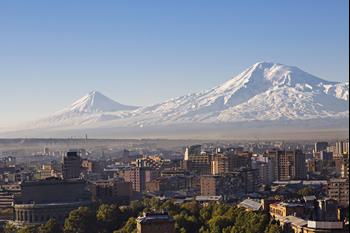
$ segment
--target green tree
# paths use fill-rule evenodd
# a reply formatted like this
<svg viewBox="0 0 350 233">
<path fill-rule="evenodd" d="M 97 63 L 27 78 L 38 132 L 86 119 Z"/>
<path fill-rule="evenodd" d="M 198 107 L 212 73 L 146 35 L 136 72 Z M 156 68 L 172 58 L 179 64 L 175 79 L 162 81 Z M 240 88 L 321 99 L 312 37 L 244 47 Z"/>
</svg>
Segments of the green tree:
<svg viewBox="0 0 350 233">
<path fill-rule="evenodd" d="M 310 187 L 305 187 L 303 188 L 299 190 L 298 190 L 297 194 L 300 196 L 307 196 L 314 195 L 315 193 L 314 189 L 313 189 Z"/>
<path fill-rule="evenodd" d="M 72 211 L 70 213 L 64 224 L 64 233 L 96 233 L 97 231 L 96 227 L 97 223 L 96 218 L 96 214 L 91 210 L 87 207 L 79 207 L 79 208 Z"/>
<path fill-rule="evenodd" d="M 182 210 L 186 211 L 187 214 L 197 216 L 195 217 L 199 217 L 201 207 L 200 204 L 193 200 L 193 201 L 182 204 L 181 207 Z"/>
<path fill-rule="evenodd" d="M 213 233 L 220 233 L 224 230 L 223 229 L 228 227 L 233 224 L 231 220 L 227 217 L 223 216 L 216 216 L 209 220 L 209 224 L 210 232 Z"/>
<path fill-rule="evenodd" d="M 173 201 L 169 200 L 168 200 L 161 204 L 160 210 L 161 209 L 163 211 L 167 211 L 170 215 L 174 215 L 180 211 L 180 210 L 179 206 L 174 203 Z"/>
<path fill-rule="evenodd" d="M 181 231 L 186 230 L 184 231 L 190 233 L 193 232 L 199 232 L 201 225 L 198 221 L 195 216 L 191 215 L 187 215 L 185 212 L 181 212 L 180 214 L 174 216 L 175 224 L 175 228 L 179 231 Z M 181 230 L 182 229 L 184 230 Z"/>
<path fill-rule="evenodd" d="M 144 203 L 140 201 L 132 201 L 130 204 L 130 208 L 132 209 L 130 209 L 132 213 L 131 213 L 133 217 L 136 217 L 138 214 L 139 213 L 143 211 L 145 207 Z"/>
<path fill-rule="evenodd" d="M 4 227 L 3 232 L 6 233 L 16 233 L 17 229 L 13 224 L 7 223 L 6 224 Z"/>
<path fill-rule="evenodd" d="M 269 222 L 269 217 L 267 214 L 263 214 L 258 212 L 248 212 L 240 208 L 236 210 L 238 214 L 236 220 L 232 229 L 231 228 L 231 233 L 259 233 L 264 232 Z"/>
<path fill-rule="evenodd" d="M 281 227 L 279 225 L 275 224 L 270 224 L 266 230 L 265 233 L 281 233 L 283 232 Z"/>
<path fill-rule="evenodd" d="M 115 233 L 136 233 L 137 229 L 135 228 L 137 228 L 136 219 L 132 217 L 126 222 L 126 223 L 123 227 L 123 228 L 116 231 L 113 232 Z"/>
<path fill-rule="evenodd" d="M 99 229 L 98 232 L 101 233 L 107 233 L 112 232 L 117 229 L 123 224 L 120 220 L 121 212 L 118 206 L 116 205 L 112 205 L 102 204 L 97 211 L 96 217 L 98 222 Z"/>
<path fill-rule="evenodd" d="M 17 233 L 37 233 L 38 229 L 37 226 L 27 226 L 23 228 L 22 228 L 17 231 Z"/>
<path fill-rule="evenodd" d="M 38 227 L 38 233 L 62 233 L 62 229 L 60 225 L 59 225 L 55 219 L 50 219 L 44 224 Z"/>
</svg>

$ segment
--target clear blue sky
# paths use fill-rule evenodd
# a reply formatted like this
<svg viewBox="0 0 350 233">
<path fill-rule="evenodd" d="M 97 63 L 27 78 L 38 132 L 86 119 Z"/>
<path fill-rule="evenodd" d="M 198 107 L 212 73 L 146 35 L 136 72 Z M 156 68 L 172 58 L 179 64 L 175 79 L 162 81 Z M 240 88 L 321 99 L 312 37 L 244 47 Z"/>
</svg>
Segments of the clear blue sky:
<svg viewBox="0 0 350 233">
<path fill-rule="evenodd" d="M 349 59 L 348 0 L 284 0 L 198 1 L 181 0 L 177 1 L 113 1 L 63 0 L 59 1 L 35 0 L 2 0 L 0 7 L 0 126 L 33 119 L 44 116 L 62 108 L 91 90 L 98 90 L 121 103 L 137 105 L 147 105 L 159 102 L 169 98 L 212 87 L 223 82 L 258 61 L 272 61 L 297 66 L 324 79 L 340 81 L 347 81 L 349 73 Z"/>
</svg>

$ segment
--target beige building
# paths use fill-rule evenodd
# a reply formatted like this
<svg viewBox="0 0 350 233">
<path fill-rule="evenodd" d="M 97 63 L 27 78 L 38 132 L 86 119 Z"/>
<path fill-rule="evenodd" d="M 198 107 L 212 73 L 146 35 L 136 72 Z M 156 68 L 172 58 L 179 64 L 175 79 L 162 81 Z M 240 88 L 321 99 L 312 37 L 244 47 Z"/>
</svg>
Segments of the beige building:
<svg viewBox="0 0 350 233">
<path fill-rule="evenodd" d="M 229 161 L 227 156 L 218 154 L 220 155 L 214 155 L 213 159 L 211 163 L 211 173 L 212 175 L 216 175 L 226 173 L 229 171 Z"/>
<path fill-rule="evenodd" d="M 276 150 L 272 150 L 274 151 L 269 151 L 267 155 L 272 161 L 273 176 L 274 180 L 284 181 L 295 180 L 304 180 L 306 177 L 306 170 L 307 172 L 305 156 L 301 150 L 286 151 Z"/>
<path fill-rule="evenodd" d="M 270 204 L 270 215 L 276 218 L 285 217 L 290 215 L 297 216 L 302 216 L 304 212 L 304 205 L 300 204 L 292 203 L 279 202 L 281 203 L 274 203 Z"/>
<path fill-rule="evenodd" d="M 335 222 L 315 221 L 311 221 L 305 220 L 301 218 L 290 215 L 289 216 L 281 217 L 280 217 L 275 220 L 278 220 L 285 233 L 346 233 L 347 231 L 345 230 L 342 222 Z"/>
<path fill-rule="evenodd" d="M 158 171 L 150 168 L 136 167 L 132 167 L 127 169 L 120 172 L 119 176 L 123 178 L 126 182 L 131 182 L 133 190 L 137 192 L 141 192 L 145 191 L 146 187 L 146 183 L 151 181 L 159 177 L 159 173 Z"/>
</svg>

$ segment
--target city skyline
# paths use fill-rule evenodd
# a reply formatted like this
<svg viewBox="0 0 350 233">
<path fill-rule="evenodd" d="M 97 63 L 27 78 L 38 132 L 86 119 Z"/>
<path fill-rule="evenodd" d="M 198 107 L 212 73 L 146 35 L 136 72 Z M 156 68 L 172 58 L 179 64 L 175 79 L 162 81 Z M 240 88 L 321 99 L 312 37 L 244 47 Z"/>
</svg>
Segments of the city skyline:
<svg viewBox="0 0 350 233">
<path fill-rule="evenodd" d="M 19 122 L 25 119 L 35 119 L 58 110 L 92 90 L 98 90 L 121 103 L 140 106 L 150 105 L 174 97 L 209 88 L 227 80 L 258 61 L 269 61 L 297 66 L 323 79 L 342 82 L 348 81 L 348 1 L 331 2 L 327 1 L 312 2 L 298 1 L 287 1 L 282 4 L 277 1 L 259 2 L 224 2 L 220 5 L 203 2 L 174 4 L 157 2 L 156 6 L 144 3 L 136 6 L 126 3 L 118 3 L 108 2 L 100 5 L 84 2 L 47 4 L 41 1 L 29 4 L 24 2 L 1 2 L 0 20 L 3 30 L 0 47 L 2 52 L 0 56 L 2 93 L 0 93 L 2 114 L 0 118 L 2 126 Z"/>
<path fill-rule="evenodd" d="M 349 0 L 267 0 L 119 1 L 92 1 L 2 0 L 0 7 L 0 233 L 263 233 L 349 233 Z"/>
</svg>

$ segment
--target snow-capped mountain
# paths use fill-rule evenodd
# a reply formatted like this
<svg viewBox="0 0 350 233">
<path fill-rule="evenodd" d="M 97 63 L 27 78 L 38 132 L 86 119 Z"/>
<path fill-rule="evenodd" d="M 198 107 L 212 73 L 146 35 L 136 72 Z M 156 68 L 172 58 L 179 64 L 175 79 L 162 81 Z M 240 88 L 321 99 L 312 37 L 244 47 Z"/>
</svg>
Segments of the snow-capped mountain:
<svg viewBox="0 0 350 233">
<path fill-rule="evenodd" d="M 74 102 L 69 106 L 55 113 L 48 117 L 39 120 L 35 122 L 30 123 L 30 125 L 26 125 L 26 128 L 31 127 L 35 128 L 56 127 L 72 127 L 81 125 L 92 124 L 98 122 L 109 120 L 111 119 L 108 115 L 108 113 L 118 113 L 123 115 L 123 112 L 127 112 L 139 108 L 139 107 L 121 104 L 109 98 L 97 91 L 92 91 L 87 94 L 81 98 Z"/>
<path fill-rule="evenodd" d="M 48 117 L 25 126 L 26 129 L 38 129 L 91 128 L 95 129 L 117 127 L 139 127 L 166 126 L 184 124 L 218 124 L 222 123 L 227 124 L 241 122 L 268 122 L 295 121 L 316 119 L 347 119 L 349 114 L 349 83 L 332 82 L 321 79 L 303 71 L 296 67 L 266 62 L 258 62 L 238 75 L 219 86 L 203 91 L 171 99 L 155 105 L 140 108 L 120 104 L 97 92 L 91 92 L 68 107 Z"/>
<path fill-rule="evenodd" d="M 97 91 L 91 91 L 86 95 L 76 101 L 68 107 L 56 113 L 57 115 L 62 114 L 83 114 L 88 113 L 109 112 L 131 110 L 138 108 L 139 107 L 124 105 L 119 103 L 105 96 L 99 92 Z"/>
<path fill-rule="evenodd" d="M 148 117 L 144 119 L 139 119 L 138 123 L 143 125 L 159 123 L 167 123 L 216 122 L 231 122 L 265 120 L 301 120 L 333 117 L 336 118 L 347 116 L 349 110 L 348 101 L 349 84 L 345 83 L 329 82 L 316 77 L 303 71 L 298 68 L 274 63 L 260 62 L 255 64 L 237 76 L 229 80 L 223 84 L 212 89 L 172 99 L 163 103 L 152 106 L 138 109 L 136 115 L 148 116 L 152 116 L 153 120 Z"/>
</svg>

